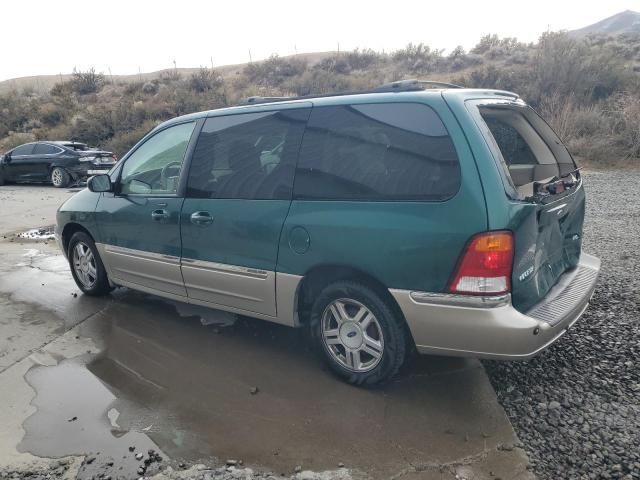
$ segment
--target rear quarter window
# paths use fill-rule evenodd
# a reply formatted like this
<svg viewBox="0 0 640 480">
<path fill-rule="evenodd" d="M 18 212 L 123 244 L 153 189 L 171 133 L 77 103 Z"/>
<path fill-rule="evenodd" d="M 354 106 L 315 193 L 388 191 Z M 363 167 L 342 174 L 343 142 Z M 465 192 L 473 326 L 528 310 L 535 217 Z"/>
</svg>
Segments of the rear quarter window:
<svg viewBox="0 0 640 480">
<path fill-rule="evenodd" d="M 294 186 L 294 197 L 302 199 L 352 200 L 422 200 L 441 201 L 452 197 L 458 191 L 460 184 L 460 167 L 453 143 L 443 123 L 435 111 L 426 105 L 414 103 L 384 103 L 318 107 L 313 108 L 304 136 Z"/>
</svg>

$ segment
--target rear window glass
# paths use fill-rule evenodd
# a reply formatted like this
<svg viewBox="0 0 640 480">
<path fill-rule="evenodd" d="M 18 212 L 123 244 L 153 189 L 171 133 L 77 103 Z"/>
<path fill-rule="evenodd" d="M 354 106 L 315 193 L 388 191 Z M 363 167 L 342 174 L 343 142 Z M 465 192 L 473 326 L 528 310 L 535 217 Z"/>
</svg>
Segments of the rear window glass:
<svg viewBox="0 0 640 480">
<path fill-rule="evenodd" d="M 541 118 L 532 110 L 526 107 L 517 107 L 498 106 L 494 107 L 480 107 L 479 111 L 488 129 L 487 133 L 489 142 L 497 155 L 501 156 L 513 183 L 516 187 L 520 187 L 548 180 L 565 172 L 575 169 L 574 163 L 564 146 Z M 524 194 L 531 193 L 530 189 L 519 192 Z"/>
<path fill-rule="evenodd" d="M 495 118 L 485 117 L 485 121 L 491 132 L 504 158 L 508 165 L 521 164 L 537 164 L 536 158 L 530 147 L 516 128 L 502 120 Z"/>
<path fill-rule="evenodd" d="M 294 194 L 297 198 L 308 199 L 379 200 L 442 200 L 452 197 L 458 190 L 460 183 L 460 169 L 454 145 L 443 123 L 434 110 L 425 105 L 408 103 L 386 103 L 313 108 L 305 133 L 295 178 Z"/>
<path fill-rule="evenodd" d="M 64 144 L 64 146 L 73 150 L 79 151 L 83 151 L 88 150 L 88 148 L 86 144 L 78 143 L 67 143 L 69 144 Z"/>
</svg>

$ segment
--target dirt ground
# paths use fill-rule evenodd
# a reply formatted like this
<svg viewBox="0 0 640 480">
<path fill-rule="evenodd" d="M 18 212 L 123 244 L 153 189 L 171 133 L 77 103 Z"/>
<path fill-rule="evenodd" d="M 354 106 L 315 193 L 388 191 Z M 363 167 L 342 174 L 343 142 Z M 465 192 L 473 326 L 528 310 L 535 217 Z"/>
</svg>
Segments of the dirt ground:
<svg viewBox="0 0 640 480">
<path fill-rule="evenodd" d="M 57 206 L 74 192 L 43 186 L 0 186 L 0 466 L 7 472 L 26 472 L 41 467 L 59 478 L 135 478 L 156 473 L 167 465 L 184 469 L 197 463 L 213 466 L 225 465 L 227 459 L 240 460 L 262 476 L 268 472 L 301 478 L 305 471 L 340 471 L 341 478 L 472 479 L 528 479 L 527 459 L 479 361 L 424 356 L 411 362 L 396 380 L 381 389 L 366 390 L 349 386 L 334 378 L 309 346 L 303 331 L 172 302 L 122 288 L 102 300 L 83 296 L 74 284 L 66 262 L 53 241 L 16 238 L 16 232 L 53 224 Z M 134 456 L 151 448 L 163 458 L 140 472 L 142 462 Z"/>
</svg>

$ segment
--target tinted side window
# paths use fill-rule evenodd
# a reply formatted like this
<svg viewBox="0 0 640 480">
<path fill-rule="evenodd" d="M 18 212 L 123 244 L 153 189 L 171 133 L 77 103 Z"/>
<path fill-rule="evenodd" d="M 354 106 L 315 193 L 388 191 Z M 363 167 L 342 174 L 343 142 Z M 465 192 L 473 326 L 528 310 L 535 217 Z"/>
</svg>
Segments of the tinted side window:
<svg viewBox="0 0 640 480">
<path fill-rule="evenodd" d="M 14 149 L 11 153 L 12 156 L 26 155 L 30 155 L 32 153 L 34 145 L 32 144 L 25 144 L 27 145 L 22 145 Z"/>
<path fill-rule="evenodd" d="M 425 105 L 409 103 L 387 103 L 314 108 L 305 133 L 296 175 L 294 194 L 297 198 L 318 199 L 407 200 L 442 200 L 452 197 L 458 190 L 460 183 L 460 169 L 454 145 L 444 125 L 434 110 Z"/>
<path fill-rule="evenodd" d="M 215 117 L 207 119 L 200 134 L 191 163 L 187 192 L 187 196 L 201 198 L 278 199 L 289 199 L 291 195 L 296 161 L 304 128 L 310 109 L 300 109 L 252 113 Z"/>
<path fill-rule="evenodd" d="M 62 150 L 52 145 L 44 144 L 36 144 L 35 148 L 34 149 L 33 154 L 47 155 L 52 154 L 56 154 L 58 153 Z"/>
</svg>

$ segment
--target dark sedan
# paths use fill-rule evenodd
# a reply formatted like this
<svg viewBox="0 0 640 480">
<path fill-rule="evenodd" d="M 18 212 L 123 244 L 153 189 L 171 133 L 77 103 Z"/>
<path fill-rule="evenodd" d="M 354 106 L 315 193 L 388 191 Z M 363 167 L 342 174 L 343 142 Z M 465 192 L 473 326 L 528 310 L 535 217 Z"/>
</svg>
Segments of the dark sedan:
<svg viewBox="0 0 640 480">
<path fill-rule="evenodd" d="M 89 176 L 99 173 L 105 173 L 117 162 L 114 153 L 90 148 L 84 143 L 65 141 L 41 141 L 21 145 L 0 156 L 0 186 L 6 182 L 51 182 L 54 187 L 63 188 L 80 181 L 86 180 Z"/>
</svg>

